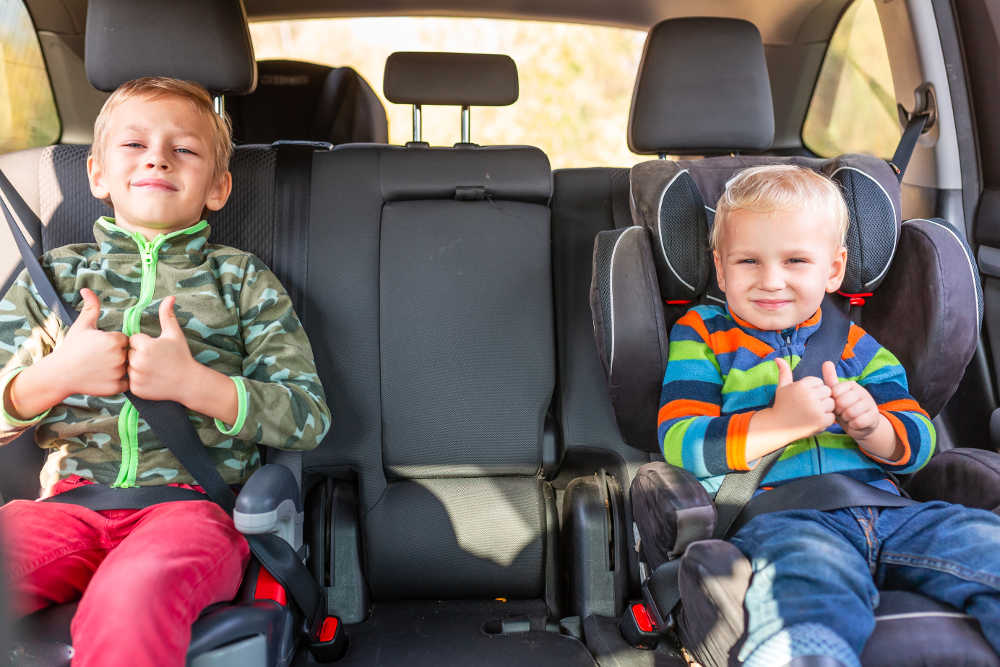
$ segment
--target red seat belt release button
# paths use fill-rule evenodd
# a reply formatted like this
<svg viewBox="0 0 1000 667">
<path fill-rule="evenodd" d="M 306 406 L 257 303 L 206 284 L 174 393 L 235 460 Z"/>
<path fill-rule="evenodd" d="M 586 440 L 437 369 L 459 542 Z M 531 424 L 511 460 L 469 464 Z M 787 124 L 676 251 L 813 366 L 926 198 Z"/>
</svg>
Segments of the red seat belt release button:
<svg viewBox="0 0 1000 667">
<path fill-rule="evenodd" d="M 632 604 L 631 611 L 637 626 L 640 631 L 646 633 L 650 633 L 654 631 L 654 624 L 644 604 L 640 602 Z"/>
<path fill-rule="evenodd" d="M 309 645 L 309 649 L 315 659 L 322 663 L 331 662 L 343 656 L 347 649 L 348 641 L 339 619 L 335 616 L 326 616 L 320 624 L 318 632 L 313 642 Z"/>
<path fill-rule="evenodd" d="M 319 636 L 319 642 L 326 642 L 335 638 L 339 625 L 339 619 L 333 616 L 329 616 L 324 619 Z"/>
<path fill-rule="evenodd" d="M 255 588 L 254 595 L 254 600 L 272 600 L 283 606 L 287 606 L 287 594 L 284 588 L 265 568 L 260 567 Z"/>
</svg>

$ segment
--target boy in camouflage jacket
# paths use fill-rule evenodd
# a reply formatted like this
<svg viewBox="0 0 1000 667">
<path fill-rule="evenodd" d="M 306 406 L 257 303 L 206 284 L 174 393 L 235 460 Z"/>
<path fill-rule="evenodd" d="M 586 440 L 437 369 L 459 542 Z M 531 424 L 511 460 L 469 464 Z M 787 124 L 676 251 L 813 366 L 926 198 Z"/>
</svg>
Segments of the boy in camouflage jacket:
<svg viewBox="0 0 1000 667">
<path fill-rule="evenodd" d="M 0 442 L 7 442 L 34 424 L 38 444 L 50 452 L 42 473 L 43 498 L 89 482 L 120 487 L 196 483 L 121 394 L 128 389 L 141 398 L 181 402 L 225 481 L 240 485 L 259 465 L 256 443 L 288 449 L 310 449 L 317 445 L 330 427 L 330 416 L 307 337 L 280 282 L 256 256 L 209 242 L 204 211 L 221 209 L 231 191 L 231 139 L 228 121 L 214 113 L 210 96 L 196 84 L 149 77 L 124 84 L 107 101 L 98 118 L 88 172 L 92 194 L 111 203 L 116 217 L 95 222 L 95 243 L 65 246 L 47 253 L 41 261 L 56 288 L 81 314 L 69 329 L 45 306 L 27 274 L 22 272 L 0 304 L 0 394 L 3 398 Z M 248 546 L 221 508 L 207 499 L 96 512 L 71 503 L 15 501 L 0 508 L 0 523 L 8 540 L 6 561 L 19 615 L 80 597 L 72 628 L 75 665 L 184 665 L 191 623 L 207 605 L 234 597 L 248 558 Z"/>
</svg>

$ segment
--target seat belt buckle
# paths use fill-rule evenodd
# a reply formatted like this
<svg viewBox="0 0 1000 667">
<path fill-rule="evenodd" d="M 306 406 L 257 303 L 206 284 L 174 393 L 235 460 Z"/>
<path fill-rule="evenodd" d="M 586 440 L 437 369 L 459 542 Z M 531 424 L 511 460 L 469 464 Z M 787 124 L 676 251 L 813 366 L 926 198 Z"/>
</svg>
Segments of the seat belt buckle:
<svg viewBox="0 0 1000 667">
<path fill-rule="evenodd" d="M 311 637 L 311 641 L 309 645 L 309 651 L 316 660 L 321 663 L 333 662 L 341 658 L 346 651 L 348 643 L 347 635 L 338 617 L 328 615 L 321 618 L 315 625 Z"/>
<path fill-rule="evenodd" d="M 637 648 L 650 649 L 655 648 L 660 638 L 661 633 L 652 615 L 643 601 L 633 601 L 627 607 L 619 624 L 623 638 L 632 646 Z"/>
</svg>

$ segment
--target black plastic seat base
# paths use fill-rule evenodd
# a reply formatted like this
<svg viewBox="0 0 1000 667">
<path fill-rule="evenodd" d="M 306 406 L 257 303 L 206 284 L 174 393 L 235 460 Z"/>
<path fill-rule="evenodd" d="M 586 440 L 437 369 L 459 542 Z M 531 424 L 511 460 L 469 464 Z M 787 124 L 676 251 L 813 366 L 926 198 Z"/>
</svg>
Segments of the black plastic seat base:
<svg viewBox="0 0 1000 667">
<path fill-rule="evenodd" d="M 347 654 L 335 665 L 405 665 L 409 667 L 439 667 L 443 665 L 471 665 L 493 667 L 537 664 L 558 667 L 596 666 L 595 661 L 581 641 L 546 629 L 546 608 L 542 601 L 489 601 L 401 601 L 377 603 L 370 617 L 365 622 L 346 626 L 350 642 Z M 301 651 L 295 662 L 297 667 L 318 664 Z"/>
<path fill-rule="evenodd" d="M 269 601 L 253 601 L 240 603 L 212 605 L 192 625 L 192 638 L 188 653 L 189 660 L 229 644 L 258 635 L 267 638 L 268 655 L 262 657 L 268 665 L 288 664 L 294 649 L 293 618 L 288 609 Z M 13 642 L 12 655 L 16 664 L 45 665 L 49 667 L 61 667 L 69 664 L 72 654 L 70 632 L 70 623 L 79 603 L 75 602 L 50 607 L 35 613 L 13 624 Z"/>
</svg>

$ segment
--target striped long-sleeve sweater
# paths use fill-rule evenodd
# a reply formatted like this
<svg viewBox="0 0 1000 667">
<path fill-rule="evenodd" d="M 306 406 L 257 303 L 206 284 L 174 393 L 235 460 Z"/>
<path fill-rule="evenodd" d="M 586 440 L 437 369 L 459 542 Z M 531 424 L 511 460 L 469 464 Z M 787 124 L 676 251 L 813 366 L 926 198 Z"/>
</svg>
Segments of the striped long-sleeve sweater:
<svg viewBox="0 0 1000 667">
<path fill-rule="evenodd" d="M 821 311 L 791 330 L 763 332 L 718 306 L 696 306 L 679 319 L 670 333 L 669 359 L 663 384 L 658 419 L 658 437 L 668 463 L 690 470 L 710 493 L 714 493 L 727 473 L 750 469 L 745 453 L 746 433 L 754 412 L 772 405 L 777 383 L 776 357 L 783 356 L 794 370 L 804 352 L 806 341 L 820 327 Z M 870 393 L 903 444 L 905 452 L 899 461 L 885 461 L 862 450 L 836 423 L 821 433 L 789 444 L 763 480 L 762 486 L 773 486 L 802 477 L 836 471 L 884 488 L 889 483 L 886 473 L 910 473 L 922 467 L 932 455 L 936 434 L 928 416 L 909 393 L 904 369 L 895 357 L 860 327 L 852 323 L 843 353 L 835 362 L 838 378 L 856 381 Z"/>
</svg>

